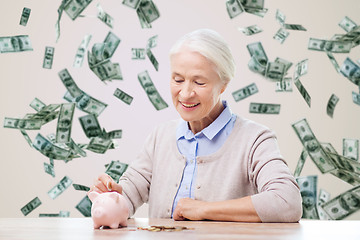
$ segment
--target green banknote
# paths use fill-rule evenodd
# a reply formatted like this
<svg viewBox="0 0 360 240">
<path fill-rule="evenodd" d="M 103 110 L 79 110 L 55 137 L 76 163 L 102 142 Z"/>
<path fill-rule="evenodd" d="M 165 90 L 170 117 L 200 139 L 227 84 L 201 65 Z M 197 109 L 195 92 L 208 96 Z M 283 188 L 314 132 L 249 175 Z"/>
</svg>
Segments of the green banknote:
<svg viewBox="0 0 360 240">
<path fill-rule="evenodd" d="M 96 115 L 92 114 L 88 114 L 90 115 L 86 115 L 79 118 L 80 122 L 80 123 L 85 134 L 88 138 L 100 136 L 102 135 L 102 131 Z"/>
<path fill-rule="evenodd" d="M 128 164 L 122 163 L 119 161 L 111 161 L 111 162 L 107 167 L 106 171 L 104 172 L 107 174 L 116 182 L 118 182 L 120 178 L 127 169 L 128 168 Z"/>
<path fill-rule="evenodd" d="M 258 89 L 255 83 L 253 83 L 249 85 L 236 91 L 232 93 L 232 95 L 235 101 L 237 102 L 250 96 L 258 92 Z"/>
<path fill-rule="evenodd" d="M 318 213 L 317 210 L 317 176 L 306 176 L 302 177 L 297 177 L 296 180 L 300 188 L 300 192 L 302 197 L 302 201 L 303 211 L 302 218 L 309 219 L 319 219 Z"/>
<path fill-rule="evenodd" d="M 280 113 L 280 109 L 281 105 L 279 104 L 258 103 L 252 103 L 254 102 L 250 103 L 249 112 L 252 113 L 269 114 L 278 114 Z"/>
<path fill-rule="evenodd" d="M 17 52 L 29 51 L 33 51 L 33 50 L 30 39 L 28 35 L 17 35 L 19 36 L 0 37 L 0 53 Z"/>
<path fill-rule="evenodd" d="M 42 203 L 38 197 L 36 197 L 28 203 L 23 207 L 21 208 L 21 212 L 26 216 L 31 212 L 42 204 Z"/>
<path fill-rule="evenodd" d="M 60 194 L 61 194 L 72 184 L 72 180 L 66 176 L 64 177 L 63 177 L 57 185 L 56 185 L 49 191 L 48 192 L 49 197 L 53 199 L 57 198 Z"/>
<path fill-rule="evenodd" d="M 71 135 L 72 123 L 75 107 L 75 103 L 63 103 L 61 106 L 59 115 L 58 120 L 56 134 L 56 142 L 61 143 L 66 143 L 70 142 L 71 138 Z"/>
<path fill-rule="evenodd" d="M 47 69 L 51 69 L 52 67 L 54 55 L 54 47 L 48 47 L 48 45 L 45 49 L 45 51 L 43 63 L 43 68 Z"/>
<path fill-rule="evenodd" d="M 327 107 L 327 115 L 331 117 L 332 119 L 333 117 L 333 116 L 336 104 L 338 103 L 339 99 L 335 94 L 332 94 L 328 102 Z"/>
<path fill-rule="evenodd" d="M 20 23 L 19 24 L 23 26 L 26 26 L 30 16 L 31 10 L 32 9 L 28 8 L 24 7 L 22 13 L 20 20 Z"/>
<path fill-rule="evenodd" d="M 130 105 L 133 99 L 133 97 L 132 97 L 123 91 L 118 88 L 117 87 L 113 95 L 125 103 L 129 105 Z"/>
<path fill-rule="evenodd" d="M 92 203 L 88 197 L 86 196 L 74 207 L 85 217 L 91 217 L 91 209 Z"/>
<path fill-rule="evenodd" d="M 45 162 L 44 163 L 44 169 L 46 173 L 47 173 L 53 177 L 55 177 L 55 175 L 54 166 Z"/>
<path fill-rule="evenodd" d="M 89 191 L 90 189 L 91 188 L 83 185 L 77 184 L 72 184 L 72 186 L 73 186 L 75 190 L 82 191 Z"/>
<path fill-rule="evenodd" d="M 111 28 L 113 28 L 114 21 L 113 17 L 112 17 L 107 13 L 104 11 L 100 5 L 100 4 L 99 2 L 96 6 L 98 11 L 97 17 L 108 26 Z"/>
<path fill-rule="evenodd" d="M 357 139 L 352 139 L 344 138 L 343 141 L 343 156 L 350 159 L 357 161 L 359 161 L 359 140 Z"/>
<path fill-rule="evenodd" d="M 63 8 L 63 9 L 72 20 L 75 20 L 83 11 L 92 1 L 93 0 L 67 0 L 65 4 Z"/>
</svg>

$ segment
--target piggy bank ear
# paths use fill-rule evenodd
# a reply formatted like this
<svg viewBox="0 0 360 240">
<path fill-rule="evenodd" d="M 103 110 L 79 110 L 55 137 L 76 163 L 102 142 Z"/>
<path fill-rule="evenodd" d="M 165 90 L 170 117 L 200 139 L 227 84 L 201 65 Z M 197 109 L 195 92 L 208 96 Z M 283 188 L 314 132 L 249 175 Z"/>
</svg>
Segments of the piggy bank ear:
<svg viewBox="0 0 360 240">
<path fill-rule="evenodd" d="M 119 194 L 116 192 L 111 192 L 109 195 L 110 198 L 114 199 L 117 204 L 119 200 Z"/>
<path fill-rule="evenodd" d="M 92 191 L 88 193 L 88 195 L 89 199 L 93 202 L 96 197 L 99 196 L 99 193 L 95 191 Z"/>
</svg>

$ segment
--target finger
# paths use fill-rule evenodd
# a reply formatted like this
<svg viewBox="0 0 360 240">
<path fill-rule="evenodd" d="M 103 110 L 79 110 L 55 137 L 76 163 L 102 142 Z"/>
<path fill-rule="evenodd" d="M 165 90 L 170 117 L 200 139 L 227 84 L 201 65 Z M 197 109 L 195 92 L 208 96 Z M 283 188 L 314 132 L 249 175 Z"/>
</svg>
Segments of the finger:
<svg viewBox="0 0 360 240">
<path fill-rule="evenodd" d="M 98 189 L 100 192 L 100 193 L 107 192 L 108 192 L 108 190 L 105 184 L 101 181 L 97 179 L 94 181 L 94 185 L 93 187 Z"/>
<path fill-rule="evenodd" d="M 109 191 L 114 191 L 119 193 L 122 194 L 122 187 L 121 185 L 116 183 L 113 181 L 109 181 L 108 183 L 108 187 Z"/>
</svg>

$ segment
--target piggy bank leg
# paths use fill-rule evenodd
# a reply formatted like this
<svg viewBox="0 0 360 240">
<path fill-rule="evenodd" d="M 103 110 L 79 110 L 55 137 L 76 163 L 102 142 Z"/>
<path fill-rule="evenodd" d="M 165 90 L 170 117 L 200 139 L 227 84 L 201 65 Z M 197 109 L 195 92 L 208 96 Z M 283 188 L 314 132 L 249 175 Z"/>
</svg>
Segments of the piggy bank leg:
<svg viewBox="0 0 360 240">
<path fill-rule="evenodd" d="M 94 229 L 99 229 L 101 226 L 102 225 L 96 224 L 94 222 Z"/>
<path fill-rule="evenodd" d="M 112 229 L 116 229 L 119 228 L 119 224 L 115 223 L 113 225 L 112 223 L 109 227 Z"/>
<path fill-rule="evenodd" d="M 127 227 L 127 219 L 125 219 L 125 220 L 120 222 L 119 225 L 123 227 Z"/>
</svg>

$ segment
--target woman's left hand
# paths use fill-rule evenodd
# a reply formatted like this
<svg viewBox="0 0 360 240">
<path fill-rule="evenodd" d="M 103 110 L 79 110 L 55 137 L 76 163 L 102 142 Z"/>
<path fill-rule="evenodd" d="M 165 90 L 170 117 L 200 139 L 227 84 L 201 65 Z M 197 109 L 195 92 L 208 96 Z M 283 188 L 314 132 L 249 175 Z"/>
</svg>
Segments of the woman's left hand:
<svg viewBox="0 0 360 240">
<path fill-rule="evenodd" d="M 204 210 L 206 206 L 206 202 L 192 199 L 188 198 L 183 198 L 178 201 L 178 203 L 173 214 L 173 219 L 176 220 L 183 220 L 187 219 L 192 220 L 203 220 L 204 218 L 203 216 Z"/>
</svg>

